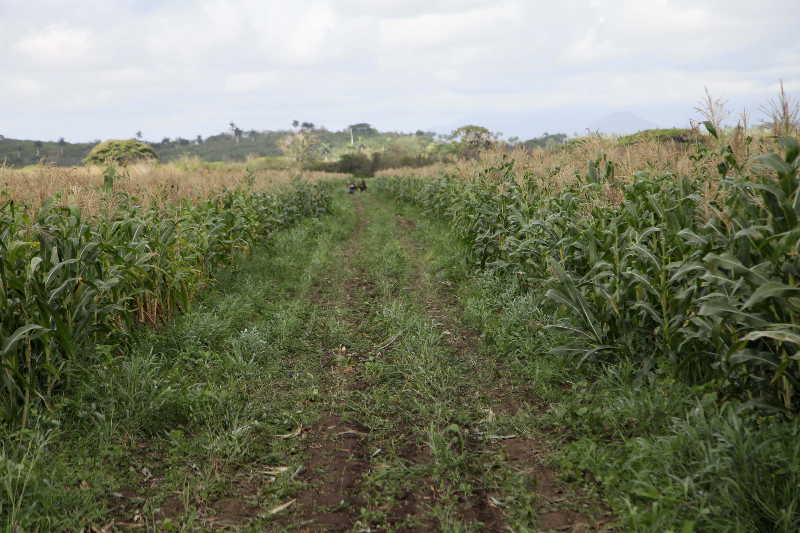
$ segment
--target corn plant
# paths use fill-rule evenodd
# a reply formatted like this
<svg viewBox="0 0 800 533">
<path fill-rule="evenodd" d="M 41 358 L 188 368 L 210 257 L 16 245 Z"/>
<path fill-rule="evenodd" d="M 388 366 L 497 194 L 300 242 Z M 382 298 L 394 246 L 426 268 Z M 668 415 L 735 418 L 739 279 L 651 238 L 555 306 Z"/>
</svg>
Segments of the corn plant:
<svg viewBox="0 0 800 533">
<path fill-rule="evenodd" d="M 404 201 L 412 202 L 452 222 L 455 233 L 468 245 L 473 265 L 525 275 L 532 287 L 547 287 L 546 295 L 573 318 L 553 325 L 571 332 L 575 340 L 558 351 L 579 355 L 579 361 L 598 358 L 625 358 L 637 362 L 643 374 L 658 367 L 692 383 L 709 383 L 725 392 L 773 408 L 795 413 L 800 407 L 800 147 L 795 138 L 780 139 L 783 154 L 758 155 L 748 165 L 740 163 L 728 145 L 713 151 L 698 145 L 693 175 L 638 173 L 625 184 L 615 178 L 615 165 L 603 156 L 589 163 L 587 174 L 557 191 L 542 178 L 516 175 L 512 162 L 485 171 L 468 182 L 445 176 L 435 179 L 404 177 L 378 179 L 377 188 Z M 622 199 L 613 205 L 598 200 L 610 188 Z M 703 194 L 709 183 L 719 191 L 714 195 Z M 708 168 L 716 168 L 716 175 L 708 175 Z"/>
<path fill-rule="evenodd" d="M 189 306 L 191 299 L 218 266 L 226 264 L 276 230 L 306 216 L 319 216 L 330 209 L 330 195 L 319 187 L 299 183 L 281 192 L 270 194 L 241 189 L 230 190 L 204 202 L 141 208 L 134 197 L 118 196 L 112 208 L 89 220 L 78 209 L 61 207 L 48 203 L 34 213 L 8 202 L 0 208 L 0 420 L 26 425 L 32 403 L 46 402 L 63 382 L 66 365 L 85 356 L 93 344 L 111 333 L 123 334 L 139 323 L 156 323 Z"/>
</svg>

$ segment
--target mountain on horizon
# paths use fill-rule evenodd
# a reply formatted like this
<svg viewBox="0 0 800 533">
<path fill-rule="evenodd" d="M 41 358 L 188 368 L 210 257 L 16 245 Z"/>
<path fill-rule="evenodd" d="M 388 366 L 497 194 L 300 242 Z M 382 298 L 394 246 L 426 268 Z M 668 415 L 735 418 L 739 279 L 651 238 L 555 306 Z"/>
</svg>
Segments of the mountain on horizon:
<svg viewBox="0 0 800 533">
<path fill-rule="evenodd" d="M 659 128 L 658 125 L 640 117 L 632 112 L 625 111 L 612 113 L 592 122 L 588 128 L 593 132 L 598 132 L 606 134 L 630 134 L 643 130 Z"/>
</svg>

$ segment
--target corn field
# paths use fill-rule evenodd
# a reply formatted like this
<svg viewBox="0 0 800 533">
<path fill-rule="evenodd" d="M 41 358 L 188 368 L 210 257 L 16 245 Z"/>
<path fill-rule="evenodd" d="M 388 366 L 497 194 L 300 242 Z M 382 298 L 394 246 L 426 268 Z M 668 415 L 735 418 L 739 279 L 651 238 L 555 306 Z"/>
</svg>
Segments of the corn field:
<svg viewBox="0 0 800 533">
<path fill-rule="evenodd" d="M 800 406 L 800 147 L 794 137 L 779 138 L 780 153 L 766 153 L 741 162 L 731 147 L 720 143 L 717 148 L 695 147 L 691 172 L 642 171 L 622 179 L 615 175 L 615 162 L 601 155 L 570 183 L 553 186 L 545 175 L 517 172 L 513 159 L 485 169 L 469 181 L 445 174 L 434 177 L 407 175 L 379 177 L 378 186 L 383 192 L 419 206 L 450 221 L 471 252 L 469 258 L 477 267 L 500 270 L 524 278 L 528 285 L 543 292 L 554 308 L 552 327 L 566 331 L 570 340 L 555 351 L 577 357 L 579 362 L 625 358 L 635 362 L 644 376 L 656 370 L 774 411 L 797 413 Z"/>
<path fill-rule="evenodd" d="M 109 335 L 123 338 L 137 323 L 156 323 L 188 307 L 193 295 L 206 283 L 215 268 L 228 263 L 257 242 L 302 217 L 319 215 L 329 210 L 330 198 L 324 186 L 299 183 L 270 194 L 242 188 L 224 191 L 202 201 L 143 206 L 139 200 L 123 192 L 112 193 L 96 215 L 90 217 L 77 208 L 61 207 L 50 201 L 34 211 L 9 200 L 0 207 L 0 349 L 1 376 L 0 417 L 4 422 L 26 424 L 32 405 L 46 404 L 64 382 L 69 361 L 90 357 L 96 343 L 107 344 Z"/>
</svg>

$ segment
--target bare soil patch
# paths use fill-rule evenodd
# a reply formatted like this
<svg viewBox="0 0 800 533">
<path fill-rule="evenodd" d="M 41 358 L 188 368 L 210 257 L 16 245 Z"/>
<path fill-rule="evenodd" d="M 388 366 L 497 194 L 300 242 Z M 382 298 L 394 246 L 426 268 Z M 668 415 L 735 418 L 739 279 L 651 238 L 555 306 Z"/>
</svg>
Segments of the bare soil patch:
<svg viewBox="0 0 800 533">
<path fill-rule="evenodd" d="M 304 435 L 309 456 L 306 462 L 306 469 L 301 478 L 312 486 L 300 495 L 297 500 L 304 524 L 299 531 L 349 531 L 357 518 L 362 502 L 358 496 L 358 486 L 361 476 L 369 469 L 369 459 L 364 442 L 366 428 L 345 422 L 338 415 L 330 414 L 325 416 Z"/>
<path fill-rule="evenodd" d="M 329 412 L 302 434 L 304 450 L 307 456 L 300 479 L 310 485 L 297 497 L 297 508 L 292 521 L 300 524 L 299 532 L 350 531 L 357 519 L 363 502 L 358 495 L 361 478 L 370 468 L 370 459 L 366 445 L 368 429 L 356 423 L 348 422 L 336 412 L 338 406 L 332 405 Z M 361 201 L 355 199 L 353 203 L 357 218 L 355 228 L 343 251 L 340 267 L 347 274 L 340 293 L 328 290 L 316 279 L 312 284 L 311 301 L 316 306 L 329 308 L 346 307 L 349 314 L 345 318 L 357 331 L 361 317 L 370 311 L 363 302 L 377 296 L 377 291 L 366 272 L 353 266 L 353 258 L 360 254 L 366 222 Z M 325 351 L 324 365 L 348 390 L 359 390 L 367 386 L 360 380 L 358 371 L 353 363 L 358 361 L 358 355 L 349 351 L 347 346 L 335 346 Z M 337 364 L 336 355 L 348 355 L 348 364 Z"/>
<path fill-rule="evenodd" d="M 424 265 L 420 255 L 419 244 L 413 240 L 412 234 L 416 227 L 416 222 L 399 215 L 396 219 L 397 227 L 403 229 L 399 239 L 414 267 L 414 273 L 412 279 L 412 289 L 420 298 L 428 315 L 442 330 L 443 337 L 460 359 L 477 363 L 480 343 L 480 334 L 475 330 L 461 326 L 454 317 L 453 295 L 447 295 L 452 301 L 444 301 L 443 296 L 437 288 L 428 288 L 424 278 Z M 501 531 L 504 527 L 503 512 L 491 503 L 487 491 L 477 490 L 462 500 L 461 519 L 466 522 L 482 522 L 484 531 Z"/>
</svg>

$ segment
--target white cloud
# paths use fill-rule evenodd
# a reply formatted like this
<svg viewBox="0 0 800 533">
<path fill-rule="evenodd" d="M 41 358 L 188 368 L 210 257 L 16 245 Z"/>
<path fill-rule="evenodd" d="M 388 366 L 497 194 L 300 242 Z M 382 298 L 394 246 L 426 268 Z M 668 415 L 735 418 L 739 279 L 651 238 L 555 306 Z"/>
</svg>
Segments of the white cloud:
<svg viewBox="0 0 800 533">
<path fill-rule="evenodd" d="M 270 72 L 245 72 L 228 75 L 224 84 L 225 91 L 231 93 L 247 93 L 275 85 L 280 82 L 280 76 Z"/>
<path fill-rule="evenodd" d="M 77 66 L 89 59 L 93 49 L 93 40 L 89 30 L 53 25 L 34 34 L 24 37 L 15 44 L 15 50 L 37 65 L 41 65 L 51 68 L 58 68 L 62 69 Z"/>
<path fill-rule="evenodd" d="M 758 4 L 741 0 L 561 0 L 557 3 L 522 0 L 201 0 L 191 2 L 143 0 L 0 0 L 0 61 L 6 77 L 0 88 L 0 108 L 7 136 L 52 137 L 66 134 L 86 139 L 131 133 L 146 126 L 158 137 L 213 133 L 232 120 L 248 128 L 283 128 L 294 117 L 336 127 L 367 119 L 382 128 L 423 128 L 485 118 L 513 123 L 512 117 L 533 113 L 549 117 L 547 123 L 518 122 L 520 130 L 506 133 L 529 135 L 579 121 L 587 108 L 601 114 L 623 108 L 658 117 L 666 109 L 690 109 L 705 87 L 737 106 L 765 99 L 781 77 L 789 89 L 800 85 L 800 46 L 793 28 L 800 19 L 800 4 L 795 0 L 766 0 Z M 71 120 L 73 132 L 63 132 L 65 115 L 79 111 L 80 121 Z M 96 131 L 98 123 L 114 131 Z"/>
<path fill-rule="evenodd" d="M 7 80 L 5 84 L 8 91 L 15 96 L 23 98 L 35 98 L 43 92 L 43 85 L 36 80 L 29 78 L 23 78 L 20 77 Z"/>
</svg>

